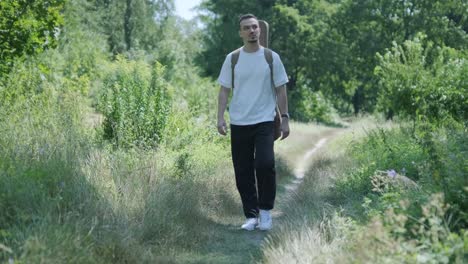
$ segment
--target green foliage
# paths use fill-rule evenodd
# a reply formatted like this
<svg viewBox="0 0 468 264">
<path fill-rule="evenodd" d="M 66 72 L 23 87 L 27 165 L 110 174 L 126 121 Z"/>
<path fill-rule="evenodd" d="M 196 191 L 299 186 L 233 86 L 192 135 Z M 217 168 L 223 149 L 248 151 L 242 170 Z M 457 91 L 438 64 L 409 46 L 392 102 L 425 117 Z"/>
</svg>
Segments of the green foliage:
<svg viewBox="0 0 468 264">
<path fill-rule="evenodd" d="M 334 111 L 333 107 L 329 103 L 320 92 L 313 92 L 306 87 L 302 86 L 297 88 L 290 92 L 289 97 L 289 103 L 292 105 L 290 113 L 293 118 L 300 121 L 305 122 L 309 122 L 314 121 L 323 123 L 328 124 L 333 124 L 334 120 L 332 115 Z"/>
<path fill-rule="evenodd" d="M 468 199 L 466 176 L 467 172 L 466 164 L 466 157 L 462 157 L 466 151 L 466 131 L 462 128 L 441 128 L 430 130 L 422 138 L 406 127 L 388 131 L 380 129 L 369 132 L 366 138 L 361 141 L 351 144 L 350 151 L 357 166 L 345 177 L 336 182 L 336 189 L 342 199 L 348 199 L 352 196 L 351 202 L 360 200 L 360 197 L 365 196 L 363 207 L 368 216 L 375 216 L 388 209 L 398 207 L 398 202 L 402 199 L 408 199 L 412 201 L 412 205 L 406 213 L 415 218 L 422 217 L 422 213 L 417 206 L 428 199 L 428 194 L 436 192 L 444 192 L 445 201 L 451 206 L 447 211 L 451 216 L 452 220 L 449 227 L 453 232 L 458 232 L 467 226 L 468 220 L 467 210 L 466 206 Z"/>
<path fill-rule="evenodd" d="M 8 0 L 0 2 L 0 76 L 0 80 L 9 72 L 16 60 L 25 56 L 38 54 L 49 48 L 54 48 L 57 44 L 57 38 L 59 34 L 59 28 L 63 23 L 63 17 L 61 13 L 65 0 L 39 1 L 13 0 Z"/>
<path fill-rule="evenodd" d="M 317 40 L 316 36 L 320 34 L 306 15 L 293 7 L 282 5 L 275 5 L 272 10 L 272 21 L 270 22 L 271 32 L 271 47 L 280 54 L 283 62 L 289 74 L 290 80 L 288 87 L 295 88 L 297 84 L 298 78 L 303 76 L 302 73 L 315 61 L 310 61 L 310 57 L 306 55 L 310 52 L 314 52 L 313 47 Z M 314 12 L 309 7 L 309 11 Z M 305 45 L 304 43 L 309 43 Z"/>
<path fill-rule="evenodd" d="M 56 48 L 14 64 L 0 89 L 0 234 L 0 262 L 57 262 L 108 263 L 162 262 L 188 250 L 199 250 L 212 234 L 213 220 L 224 217 L 224 212 L 241 211 L 228 154 L 228 140 L 219 136 L 211 123 L 217 90 L 211 80 L 199 78 L 191 62 L 193 54 L 198 50 L 197 33 L 193 26 L 183 25 L 162 13 L 153 14 L 132 24 L 130 50 L 112 62 L 107 53 L 110 28 L 106 32 L 99 23 L 103 4 L 113 5 L 115 1 L 78 1 L 67 1 L 64 11 L 65 20 Z M 90 128 L 90 118 L 101 115 L 90 107 L 89 96 L 94 96 L 98 91 L 100 96 L 96 101 L 105 118 L 104 125 L 97 121 Z M 101 132 L 108 132 L 112 145 L 95 136 L 94 126 Z M 139 4 L 149 5 L 149 1 L 125 1 L 133 3 L 136 11 Z M 161 8 L 173 1 L 150 1 Z M 149 62 L 161 57 L 168 66 Z M 154 27 L 159 31 L 145 31 L 141 26 Z M 173 101 L 171 92 L 177 93 L 177 101 Z M 145 43 L 142 32 L 149 32 Z M 140 14 L 135 13 L 132 19 L 139 19 Z M 126 148 L 130 146 L 138 146 L 144 148 Z"/>
<path fill-rule="evenodd" d="M 426 156 L 426 160 L 418 164 L 418 171 L 424 182 L 436 186 L 437 191 L 443 191 L 446 199 L 453 207 L 457 217 L 465 217 L 467 195 L 464 190 L 466 169 L 463 165 L 463 159 L 459 153 L 465 153 L 466 131 L 465 127 L 468 116 L 468 102 L 466 96 L 468 92 L 468 64 L 466 58 L 466 53 L 446 47 L 439 47 L 433 46 L 432 42 L 425 42 L 423 37 L 419 37 L 412 41 L 407 41 L 402 45 L 396 45 L 383 56 L 379 55 L 380 63 L 375 72 L 380 77 L 381 93 L 379 99 L 379 107 L 389 113 L 413 120 L 413 129 L 406 132 L 408 137 L 414 138 L 414 144 L 418 145 Z"/>
<path fill-rule="evenodd" d="M 36 63 L 32 58 L 23 63 L 19 63 L 11 70 L 10 77 L 6 79 L 4 86 L 0 86 L 0 105 L 8 106 L 13 104 L 17 101 L 20 102 L 24 102 L 28 97 L 48 91 L 48 83 L 45 79 L 44 73 L 46 69 L 41 68 L 39 63 Z M 8 112 L 8 107 L 4 109 Z M 6 116 L 2 116 L 1 118 L 6 118 Z"/>
<path fill-rule="evenodd" d="M 378 62 L 375 56 L 377 52 L 382 53 L 386 48 L 390 48 L 392 41 L 399 43 L 413 38 L 420 32 L 426 33 L 429 40 L 440 46 L 448 46 L 458 49 L 462 49 L 467 46 L 468 42 L 466 23 L 466 14 L 461 10 L 466 10 L 466 3 L 457 0 L 451 1 L 416 0 L 406 1 L 381 0 L 377 1 L 345 1 L 340 5 L 339 10 L 333 18 L 332 26 L 338 31 L 338 38 L 333 39 L 338 43 L 331 46 L 337 48 L 341 44 L 343 48 L 339 56 L 334 56 L 342 66 L 338 66 L 339 90 L 346 89 L 343 85 L 352 81 L 359 81 L 355 91 L 352 95 L 352 102 L 355 114 L 362 110 L 373 111 L 380 90 L 377 77 L 373 76 L 373 71 Z"/>
<path fill-rule="evenodd" d="M 0 90 L 0 119 L 1 125 L 0 150 L 0 218 L 0 243 L 10 246 L 12 252 L 0 252 L 0 257 L 3 261 L 26 252 L 23 256 L 26 262 L 37 260 L 39 255 L 45 259 L 60 259 L 53 249 L 69 253 L 78 250 L 83 253 L 90 244 L 81 240 L 75 229 L 63 225 L 68 217 L 79 214 L 85 208 L 89 209 L 88 201 L 95 198 L 94 193 L 81 177 L 78 161 L 91 142 L 91 138 L 83 124 L 84 115 L 86 112 L 85 99 L 77 92 L 77 88 L 69 86 L 70 89 L 62 89 L 61 83 L 53 79 L 47 79 L 41 62 L 35 59 L 29 59 L 22 63 L 17 63 L 10 73 L 5 87 Z M 87 256 L 76 257 L 86 262 Z M 62 243 L 56 243 L 58 238 Z"/>
<path fill-rule="evenodd" d="M 0 211 L 0 262 L 9 260 L 31 262 L 40 258 L 49 261 L 74 260 L 87 263 L 158 261 L 160 256 L 171 259 L 182 250 L 198 248 L 211 232 L 212 217 L 221 217 L 223 213 L 240 207 L 229 163 L 227 141 L 219 137 L 207 119 L 195 119 L 194 115 L 207 110 L 192 113 L 181 105 L 173 106 L 178 112 L 167 116 L 167 125 L 164 129 L 165 136 L 156 150 L 117 148 L 95 143 L 83 123 L 87 108 L 86 102 L 78 88 L 70 86 L 65 89 L 60 85 L 64 77 L 42 73 L 34 59 L 27 63 L 17 64 L 9 79 L 12 85 L 1 90 L 2 100 L 7 94 L 15 95 L 15 100 L 5 100 L 0 106 L 2 122 L 0 142 Z M 116 84 L 146 83 L 145 87 L 168 88 L 160 65 L 155 65 L 153 69 L 145 62 L 120 59 L 108 67 L 105 84 L 109 86 L 113 77 L 129 81 Z M 221 200 L 232 207 L 227 208 Z"/>
<path fill-rule="evenodd" d="M 464 263 L 467 240 L 466 226 L 468 222 L 467 207 L 466 156 L 466 130 L 458 122 L 444 128 L 418 124 L 415 128 L 410 125 L 404 125 L 398 128 L 386 129 L 380 128 L 368 132 L 365 138 L 352 142 L 344 156 L 344 160 L 340 159 L 336 163 L 342 163 L 351 158 L 351 166 L 344 165 L 337 173 L 343 175 L 332 188 L 330 195 L 337 198 L 347 214 L 362 221 L 360 229 L 350 229 L 350 236 L 337 237 L 339 241 L 344 240 L 347 245 L 343 259 L 358 263 L 364 262 L 381 263 L 413 263 L 417 262 L 430 263 Z"/>
<path fill-rule="evenodd" d="M 386 212 L 384 221 L 385 225 L 394 237 L 397 242 L 401 243 L 398 254 L 400 258 L 406 259 L 407 262 L 416 259 L 421 262 L 444 263 L 457 263 L 462 262 L 464 247 L 467 238 L 465 233 L 460 235 L 450 230 L 446 219 L 448 207 L 444 202 L 443 195 L 439 194 L 433 194 L 428 202 L 421 207 L 422 211 L 422 215 L 418 218 L 411 217 L 411 212 L 408 212 L 409 217 L 403 213 L 395 213 L 392 209 Z M 406 234 L 411 232 L 417 239 L 408 239 Z M 413 221 L 415 223 L 410 223 L 411 229 L 407 230 L 404 226 Z M 399 204 L 405 211 L 405 201 Z"/>
<path fill-rule="evenodd" d="M 105 118 L 103 126 L 104 138 L 109 139 L 117 146 L 127 147 L 131 146 L 152 147 L 156 146 L 162 138 L 170 108 L 171 100 L 169 95 L 168 84 L 164 78 L 164 69 L 162 65 L 157 62 L 152 66 L 142 61 L 129 61 L 119 56 L 115 64 L 109 65 L 111 69 L 109 73 L 104 80 L 104 90 L 101 95 L 100 104 L 100 108 Z"/>
<path fill-rule="evenodd" d="M 409 135 L 405 127 L 389 131 L 382 128 L 367 132 L 369 134 L 363 142 L 353 144 L 351 151 L 356 155 L 353 155 L 360 165 L 370 164 L 375 162 L 375 169 L 394 169 L 412 179 L 417 180 L 419 176 L 416 166 L 421 162 L 427 159 L 427 157 L 415 139 Z"/>
<path fill-rule="evenodd" d="M 380 88 L 379 101 L 379 106 L 381 110 L 415 120 L 422 120 L 432 122 L 440 122 L 448 118 L 462 122 L 468 120 L 468 99 L 466 95 L 468 91 L 468 62 L 466 54 L 447 47 L 434 47 L 430 41 L 424 46 L 424 38 L 419 37 L 412 41 L 406 41 L 402 46 L 394 43 L 394 47 L 384 55 L 378 55 L 380 62 L 375 71 L 379 79 Z"/>
<path fill-rule="evenodd" d="M 393 41 L 400 43 L 415 37 L 418 32 L 422 32 L 437 46 L 446 46 L 462 51 L 468 44 L 466 3 L 458 0 L 443 1 L 425 0 L 398 1 L 390 0 L 360 1 L 321 1 L 317 0 L 277 1 L 224 1 L 204 1 L 200 9 L 205 12 L 201 17 L 206 26 L 204 38 L 204 50 L 199 57 L 199 63 L 208 75 L 216 77 L 226 54 L 238 47 L 241 43 L 237 33 L 238 29 L 237 16 L 246 12 L 251 12 L 270 23 L 271 35 L 271 47 L 281 55 L 290 79 L 288 86 L 292 90 L 297 87 L 306 86 L 314 92 L 320 91 L 340 112 L 348 113 L 352 111 L 356 113 L 374 111 L 380 88 L 378 77 L 374 75 L 374 69 L 380 61 L 375 56 L 377 52 L 382 53 L 391 46 Z M 295 107 L 297 102 L 293 102 L 291 109 Z"/>
<path fill-rule="evenodd" d="M 192 178 L 197 175 L 212 174 L 216 173 L 214 165 L 220 162 L 220 156 L 210 154 L 217 152 L 215 149 L 226 151 L 229 147 L 229 141 L 221 137 L 212 127 L 211 123 L 212 119 L 207 119 L 207 115 L 196 111 L 195 109 L 190 109 L 190 105 L 174 104 L 171 114 L 168 119 L 164 133 L 165 137 L 162 144 L 163 150 L 166 156 L 168 166 L 164 169 L 170 171 L 166 174 L 171 174 L 176 178 Z"/>
<path fill-rule="evenodd" d="M 454 127 L 438 128 L 434 128 L 434 125 L 427 123 L 419 123 L 416 128 L 416 138 L 428 156 L 428 160 L 419 166 L 419 170 L 424 178 L 424 182 L 435 187 L 435 190 L 444 193 L 445 200 L 452 206 L 451 210 L 454 214 L 456 218 L 462 219 L 459 226 L 468 226 L 468 221 L 467 207 L 468 195 L 466 189 L 467 183 L 466 176 L 468 172 L 468 168 L 463 164 L 467 162 L 464 156 L 467 151 L 466 143 L 468 139 L 465 128 L 459 125 Z"/>
<path fill-rule="evenodd" d="M 126 51 L 142 49 L 148 51 L 155 50 L 161 40 L 165 39 L 164 34 L 166 26 L 172 26 L 167 21 L 173 14 L 175 8 L 173 0 L 157 0 L 153 1 L 139 0 L 121 0 L 113 1 L 93 0 L 88 9 L 96 14 L 96 18 L 103 33 L 108 36 L 108 42 L 110 49 L 113 54 L 120 54 Z"/>
<path fill-rule="evenodd" d="M 54 57 L 52 62 L 48 64 L 55 66 L 53 71 L 60 72 L 69 79 L 75 80 L 81 78 L 88 78 L 91 82 L 100 77 L 103 70 L 99 68 L 108 58 L 109 53 L 105 35 L 100 32 L 96 23 L 96 14 L 89 9 L 91 9 L 89 1 L 68 1 L 65 5 L 64 10 L 64 14 L 67 19 L 64 21 L 63 31 L 57 51 L 60 55 Z M 83 24 L 89 25 L 89 27 L 83 27 Z"/>
<path fill-rule="evenodd" d="M 358 242 L 351 246 L 352 258 L 355 262 L 402 263 L 464 263 L 468 235 L 466 231 L 456 232 L 450 229 L 450 222 L 449 205 L 445 203 L 443 194 L 438 193 L 430 195 L 428 200 L 419 204 L 415 201 L 407 199 L 397 200 L 381 215 L 375 216 L 365 229 L 361 230 L 353 236 L 353 240 Z"/>
<path fill-rule="evenodd" d="M 417 168 L 426 161 L 429 157 L 423 150 L 414 137 L 410 136 L 404 129 L 397 129 L 389 131 L 381 128 L 367 132 L 367 136 L 362 141 L 354 142 L 349 146 L 349 151 L 357 164 L 357 168 L 350 173 L 349 177 L 344 178 L 337 183 L 337 187 L 344 196 L 354 193 L 357 196 L 370 194 L 372 190 L 371 178 L 374 174 L 376 170 L 393 170 L 410 178 L 416 180 L 420 178 L 420 173 Z"/>
</svg>

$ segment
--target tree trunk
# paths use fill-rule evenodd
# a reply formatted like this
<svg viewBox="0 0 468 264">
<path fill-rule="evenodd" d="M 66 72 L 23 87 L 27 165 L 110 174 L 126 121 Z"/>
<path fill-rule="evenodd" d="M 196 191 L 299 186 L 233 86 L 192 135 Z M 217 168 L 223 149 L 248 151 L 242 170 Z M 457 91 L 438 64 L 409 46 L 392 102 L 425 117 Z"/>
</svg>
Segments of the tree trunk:
<svg viewBox="0 0 468 264">
<path fill-rule="evenodd" d="M 355 115 L 359 114 L 360 110 L 361 112 L 363 97 L 363 89 L 362 87 L 358 87 L 352 98 L 352 101 L 354 112 Z"/>
<path fill-rule="evenodd" d="M 132 27 L 131 23 L 132 11 L 132 0 L 126 0 L 126 8 L 124 18 L 124 40 L 126 45 L 126 49 L 129 50 L 132 48 L 132 42 L 131 44 L 132 36 Z"/>
</svg>

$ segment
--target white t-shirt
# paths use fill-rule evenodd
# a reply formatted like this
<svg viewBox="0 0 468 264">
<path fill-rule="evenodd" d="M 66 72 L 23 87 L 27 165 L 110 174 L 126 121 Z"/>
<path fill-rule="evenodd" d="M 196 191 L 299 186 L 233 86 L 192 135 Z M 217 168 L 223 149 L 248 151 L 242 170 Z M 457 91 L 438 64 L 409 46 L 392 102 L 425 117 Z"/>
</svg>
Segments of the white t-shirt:
<svg viewBox="0 0 468 264">
<path fill-rule="evenodd" d="M 230 119 L 231 124 L 238 125 L 249 125 L 274 120 L 275 113 L 276 97 L 273 93 L 271 85 L 270 69 L 264 54 L 264 49 L 262 46 L 258 51 L 251 53 L 246 52 L 241 47 L 239 58 L 234 70 L 234 90 L 229 109 Z M 282 86 L 288 82 L 288 78 L 284 67 L 278 54 L 272 51 L 273 63 L 273 74 L 275 87 Z M 219 84 L 227 88 L 232 88 L 231 56 L 233 52 L 227 55 L 222 67 L 218 80 Z"/>
</svg>

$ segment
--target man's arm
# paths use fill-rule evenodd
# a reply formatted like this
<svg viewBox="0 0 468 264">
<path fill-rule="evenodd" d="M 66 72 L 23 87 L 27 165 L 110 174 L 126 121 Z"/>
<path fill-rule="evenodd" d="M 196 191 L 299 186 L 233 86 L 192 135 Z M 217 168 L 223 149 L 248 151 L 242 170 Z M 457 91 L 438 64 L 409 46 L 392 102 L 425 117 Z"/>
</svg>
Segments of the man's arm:
<svg viewBox="0 0 468 264">
<path fill-rule="evenodd" d="M 281 115 L 286 114 L 288 114 L 288 105 L 287 98 L 286 85 L 282 85 L 282 86 L 276 88 L 277 97 L 277 101 L 278 105 Z M 289 123 L 289 117 L 282 116 L 282 120 L 281 127 L 282 135 L 281 140 L 282 140 L 288 137 L 290 132 Z"/>
<path fill-rule="evenodd" d="M 224 116 L 224 113 L 226 110 L 228 98 L 231 91 L 231 89 L 221 86 L 218 97 L 218 109 L 217 122 L 217 126 L 218 132 L 222 135 L 226 135 L 227 133 L 227 127 Z"/>
</svg>

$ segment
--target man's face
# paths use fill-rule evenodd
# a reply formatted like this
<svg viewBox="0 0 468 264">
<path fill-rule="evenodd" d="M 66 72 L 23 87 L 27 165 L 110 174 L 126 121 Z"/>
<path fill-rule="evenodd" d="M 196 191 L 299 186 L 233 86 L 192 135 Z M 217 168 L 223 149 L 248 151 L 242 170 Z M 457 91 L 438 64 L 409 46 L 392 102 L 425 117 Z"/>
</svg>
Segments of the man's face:
<svg viewBox="0 0 468 264">
<path fill-rule="evenodd" d="M 248 18 L 250 19 L 245 19 L 240 22 L 240 29 L 239 34 L 242 39 L 246 42 L 254 43 L 258 41 L 260 34 L 260 30 L 258 21 L 254 18 Z"/>
</svg>

